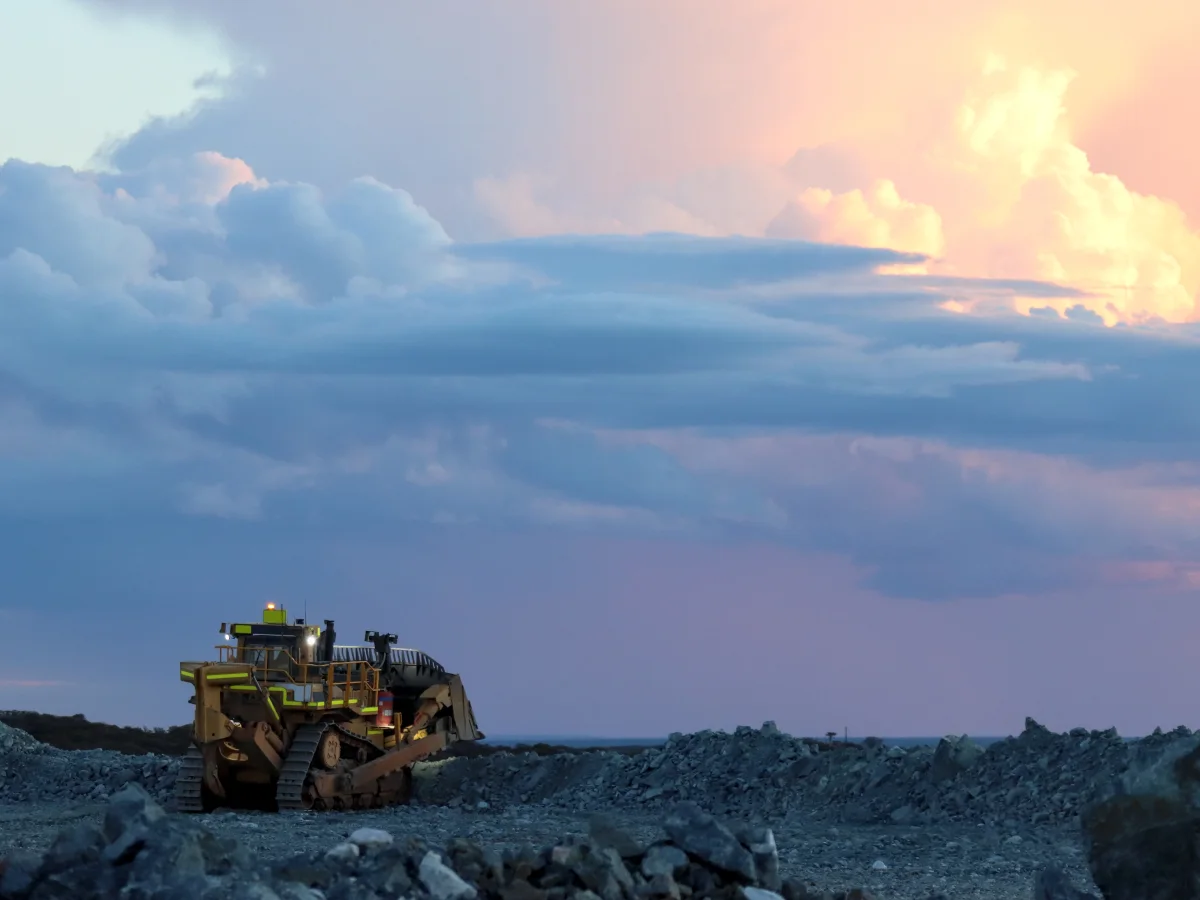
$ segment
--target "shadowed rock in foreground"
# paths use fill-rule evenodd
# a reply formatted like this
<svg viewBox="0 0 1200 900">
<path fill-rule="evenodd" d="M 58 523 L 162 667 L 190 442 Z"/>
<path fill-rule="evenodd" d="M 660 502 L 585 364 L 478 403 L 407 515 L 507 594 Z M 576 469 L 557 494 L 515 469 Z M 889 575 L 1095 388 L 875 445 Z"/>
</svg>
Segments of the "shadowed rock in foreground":
<svg viewBox="0 0 1200 900">
<path fill-rule="evenodd" d="M 1113 781 L 1105 795 L 1086 805 L 1079 815 L 1091 876 L 1105 900 L 1195 900 L 1200 897 L 1200 735 L 1191 735 L 1159 747 L 1149 746 Z M 1089 897 L 1069 884 L 1060 872 L 1050 868 L 1040 873 L 1034 888 L 1034 900 L 1084 900 Z"/>
<path fill-rule="evenodd" d="M 664 838 L 645 846 L 603 818 L 594 819 L 587 838 L 570 837 L 538 852 L 529 849 L 502 853 L 458 838 L 439 851 L 416 839 L 400 843 L 386 831 L 362 827 L 324 852 L 271 862 L 254 859 L 239 845 L 212 835 L 197 819 L 167 815 L 140 786 L 133 784 L 114 795 L 101 826 L 65 827 L 45 855 L 9 857 L 0 871 L 0 900 L 48 900 L 54 898 L 145 900 L 152 898 L 253 898 L 257 900 L 367 900 L 403 897 L 418 900 L 567 900 L 679 900 L 686 897 L 726 900 L 809 900 L 866 897 L 863 891 L 824 895 L 798 880 L 780 878 L 774 836 L 766 827 L 744 828 L 737 834 L 691 803 L 680 803 L 666 816 Z"/>
<path fill-rule="evenodd" d="M 1128 769 L 1108 797 L 1090 805 L 1080 815 L 1094 882 L 1107 900 L 1191 900 L 1200 896 L 1200 737 L 1192 737 L 1165 748 L 1160 754 Z"/>
<path fill-rule="evenodd" d="M 1047 868 L 1040 871 L 1034 883 L 1033 900 L 1097 900 L 1094 895 L 1080 890 L 1074 886 L 1059 868 Z"/>
</svg>

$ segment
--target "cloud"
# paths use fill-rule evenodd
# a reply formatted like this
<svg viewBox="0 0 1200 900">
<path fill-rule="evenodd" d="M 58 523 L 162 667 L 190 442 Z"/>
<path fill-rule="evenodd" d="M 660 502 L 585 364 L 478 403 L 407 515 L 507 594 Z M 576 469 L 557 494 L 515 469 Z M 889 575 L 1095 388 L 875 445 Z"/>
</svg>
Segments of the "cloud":
<svg viewBox="0 0 1200 900">
<path fill-rule="evenodd" d="M 11 163 L 0 169 L 0 220 L 9 223 L 0 270 L 0 516 L 70 519 L 100 515 L 144 522 L 201 517 L 265 528 L 282 521 L 583 529 L 608 533 L 760 538 L 847 556 L 889 593 L 932 598 L 1060 585 L 1098 558 L 1186 570 L 1196 555 L 1190 459 L 1200 426 L 1175 384 L 1200 353 L 1195 332 L 1167 325 L 1109 328 L 1081 319 L 1019 315 L 1015 300 L 1079 304 L 1086 294 L 1049 283 L 893 272 L 927 257 L 892 250 L 785 240 L 672 234 L 559 236 L 467 243 L 455 241 L 408 193 L 369 178 L 331 190 L 259 178 L 246 163 L 211 154 L 104 174 Z"/>
<path fill-rule="evenodd" d="M 247 57 L 270 63 L 186 116 L 156 121 L 115 148 L 114 161 L 123 171 L 214 147 L 252 160 L 273 179 L 304 180 L 329 189 L 366 170 L 387 183 L 407 185 L 437 220 L 462 240 L 569 233 L 683 232 L 700 235 L 793 236 L 918 250 L 939 260 L 929 271 L 977 277 L 1055 280 L 1088 290 L 1082 305 L 1107 321 L 1189 320 L 1200 288 L 1200 235 L 1183 210 L 1200 216 L 1200 193 L 1184 156 L 1147 155 L 1138 136 L 1171 120 L 1176 142 L 1186 146 L 1192 125 L 1171 112 L 1185 107 L 1197 62 L 1178 38 L 1200 24 L 1194 3 L 1154 0 L 1152 8 L 1095 10 L 1072 3 L 1052 8 L 1034 2 L 961 4 L 935 0 L 902 14 L 883 2 L 868 4 L 877 32 L 862 34 L 861 12 L 820 10 L 820 27 L 813 27 L 814 4 L 747 0 L 735 21 L 716 9 L 702 12 L 674 0 L 651 12 L 623 3 L 603 18 L 538 4 L 503 19 L 364 3 L 349 18 L 312 10 L 299 18 L 276 0 L 261 3 L 254 17 L 166 0 L 147 0 L 132 7 L 211 24 Z M 430 78 L 458 98 L 453 117 L 430 91 L 363 91 L 355 69 L 386 73 L 380 83 L 411 85 Z M 369 27 L 397 35 L 397 45 L 366 47 L 352 37 Z M 337 78 L 310 66 L 316 53 L 347 59 Z M 1188 196 L 1155 195 L 1147 186 L 1177 187 Z M 293 16 L 286 42 L 275 25 L 281 15 Z M 853 37 L 855 55 L 832 49 Z M 570 54 L 548 54 L 547 46 L 575 46 Z M 111 0 L 88 0 L 104 10 Z"/>
<path fill-rule="evenodd" d="M 1076 73 L 1063 69 L 1042 70 L 993 58 L 988 61 L 981 82 L 960 108 L 957 123 L 959 151 L 954 160 L 976 189 L 962 196 L 974 201 L 955 212 L 949 257 L 961 253 L 963 268 L 977 274 L 1040 278 L 1081 286 L 1102 293 L 1102 300 L 1091 307 L 1109 323 L 1157 317 L 1176 322 L 1193 319 L 1200 285 L 1200 232 L 1193 229 L 1177 204 L 1130 190 L 1118 177 L 1093 171 L 1086 153 L 1072 142 L 1064 99 Z"/>
<path fill-rule="evenodd" d="M 1177 203 L 1133 190 L 1119 176 L 1095 170 L 1086 152 L 1075 142 L 1066 97 L 1078 76 L 1072 69 L 1019 64 L 992 53 L 941 121 L 921 155 L 897 160 L 851 144 L 803 147 L 780 169 L 741 164 L 633 185 L 589 209 L 571 201 L 555 180 L 524 173 L 507 181 L 491 178 L 475 183 L 482 208 L 511 233 L 680 230 L 703 235 L 745 234 L 894 249 L 931 257 L 931 263 L 910 270 L 995 278 L 1045 280 L 1079 287 L 1090 295 L 1079 303 L 1110 324 L 1161 319 L 1178 323 L 1194 319 L 1200 284 L 1200 234 Z M 1046 304 L 1064 315 L 1072 304 Z M 1034 304 L 1018 301 L 1015 308 L 1027 313 Z M 733 195 L 738 203 L 720 202 Z"/>
<path fill-rule="evenodd" d="M 808 276 L 869 270 L 879 266 L 922 262 L 922 254 L 880 246 L 875 248 L 851 247 L 786 240 L 754 240 L 738 237 L 702 240 L 681 233 L 635 235 L 561 236 L 503 241 L 463 247 L 457 253 L 468 258 L 500 260 L 530 267 L 550 279 L 570 278 L 595 290 L 689 286 L 718 290 L 738 286 L 771 283 Z"/>
<path fill-rule="evenodd" d="M 1068 69 L 1015 64 L 993 54 L 964 94 L 952 118 L 944 120 L 924 156 L 895 166 L 886 157 L 867 163 L 856 157 L 854 149 L 804 148 L 785 168 L 792 195 L 757 234 L 906 250 L 933 258 L 926 271 L 979 277 L 1046 280 L 1081 288 L 1091 295 L 1077 304 L 1098 314 L 1108 324 L 1162 319 L 1178 323 L 1194 319 L 1200 283 L 1200 234 L 1177 203 L 1130 189 L 1117 175 L 1095 171 L 1086 152 L 1074 142 L 1065 98 L 1077 75 Z M 687 199 L 671 187 L 663 193 L 662 203 L 678 203 L 683 213 L 693 213 Z M 697 231 L 724 234 L 729 221 L 708 217 Z M 1021 312 L 1043 304 L 1064 313 L 1073 303 L 1016 303 Z M 829 161 L 844 151 L 847 164 L 840 170 Z"/>
<path fill-rule="evenodd" d="M 98 173 L 96 179 L 100 187 L 119 198 L 136 198 L 139 202 L 128 210 L 131 215 L 147 211 L 147 200 L 175 207 L 186 204 L 196 211 L 215 205 L 229 196 L 234 187 L 245 184 L 266 188 L 267 182 L 257 177 L 246 161 L 226 157 L 214 151 L 203 151 L 186 156 L 152 160 L 140 169 Z"/>
<path fill-rule="evenodd" d="M 17 160 L 10 160 L 1 167 L 0 194 L 0 256 L 10 256 L 15 250 L 23 250 L 39 257 L 57 271 L 88 284 L 119 285 L 150 273 L 155 251 L 154 243 L 141 230 L 105 214 L 98 187 L 80 183 L 71 170 L 30 165 Z"/>
<path fill-rule="evenodd" d="M 1175 580 L 1178 568 L 1193 571 L 1200 548 L 1200 470 L 1190 463 L 1167 467 L 1142 464 L 1099 470 L 1077 460 L 1009 450 L 964 448 L 943 441 L 855 435 L 760 435 L 737 437 L 678 432 L 609 437 L 619 441 L 646 441 L 668 452 L 693 474 L 711 473 L 744 481 L 789 512 L 786 539 L 849 558 L 872 573 L 870 583 L 888 593 L 934 600 L 1099 586 L 1114 581 L 1114 559 L 1124 560 L 1126 578 L 1148 581 Z"/>
<path fill-rule="evenodd" d="M 651 515 L 680 529 L 711 520 L 769 525 L 780 525 L 786 517 L 768 498 L 733 480 L 715 478 L 701 479 L 661 449 L 648 442 L 618 443 L 603 441 L 591 431 L 563 424 L 543 423 L 537 428 L 510 431 L 495 461 L 501 470 L 521 483 L 549 492 L 559 503 Z"/>
<path fill-rule="evenodd" d="M 766 234 L 770 236 L 805 238 L 830 243 L 889 248 L 936 258 L 945 251 L 940 217 L 932 207 L 903 200 L 892 182 L 882 179 L 867 194 L 857 188 L 838 195 L 825 188 L 807 188 L 793 201 L 789 203 L 767 227 Z"/>
</svg>

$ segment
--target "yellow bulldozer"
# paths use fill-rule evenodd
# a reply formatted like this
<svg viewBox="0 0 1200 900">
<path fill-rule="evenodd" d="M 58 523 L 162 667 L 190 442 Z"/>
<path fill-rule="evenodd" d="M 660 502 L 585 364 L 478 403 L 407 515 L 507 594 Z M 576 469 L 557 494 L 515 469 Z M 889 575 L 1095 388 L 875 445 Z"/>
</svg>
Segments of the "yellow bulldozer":
<svg viewBox="0 0 1200 900">
<path fill-rule="evenodd" d="M 175 798 L 178 811 L 203 813 L 220 807 L 277 810 L 363 809 L 407 802 L 411 797 L 413 765 L 458 741 L 483 739 L 461 680 L 422 651 L 394 647 L 397 635 L 366 631 L 363 645 L 338 645 L 332 619 L 319 628 L 298 618 L 289 623 L 287 610 L 267 603 L 261 622 L 222 624 L 223 644 L 217 644 L 217 661 L 180 663 L 180 679 L 193 686 L 194 722 L 192 743 L 177 776 Z"/>
</svg>

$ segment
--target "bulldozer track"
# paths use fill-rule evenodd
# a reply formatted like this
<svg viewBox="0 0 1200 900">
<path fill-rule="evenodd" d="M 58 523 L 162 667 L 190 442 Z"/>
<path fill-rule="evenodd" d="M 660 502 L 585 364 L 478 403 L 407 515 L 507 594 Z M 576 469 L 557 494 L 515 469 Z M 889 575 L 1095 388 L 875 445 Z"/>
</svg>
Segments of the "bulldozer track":
<svg viewBox="0 0 1200 900">
<path fill-rule="evenodd" d="M 302 726 L 298 729 L 281 768 L 276 790 L 277 810 L 296 810 L 325 809 L 325 801 L 305 796 L 305 790 L 321 740 L 329 730 L 335 731 L 343 744 L 361 748 L 371 759 L 386 754 L 379 747 L 335 722 L 320 722 Z M 388 795 L 366 794 L 348 794 L 333 798 L 337 805 L 351 808 L 366 805 L 380 805 L 393 803 L 405 799 L 404 792 L 394 792 Z M 368 798 L 372 801 L 368 804 L 363 802 Z"/>
<path fill-rule="evenodd" d="M 202 793 L 204 761 L 201 749 L 193 745 L 189 747 L 188 751 L 181 763 L 180 769 L 175 782 L 175 800 L 177 810 L 184 812 L 203 812 L 203 797 Z"/>
<path fill-rule="evenodd" d="M 312 800 L 304 796 L 305 784 L 321 739 L 330 723 L 304 724 L 299 727 L 288 751 L 279 775 L 276 791 L 276 801 L 278 810 L 306 810 L 312 807 Z"/>
</svg>

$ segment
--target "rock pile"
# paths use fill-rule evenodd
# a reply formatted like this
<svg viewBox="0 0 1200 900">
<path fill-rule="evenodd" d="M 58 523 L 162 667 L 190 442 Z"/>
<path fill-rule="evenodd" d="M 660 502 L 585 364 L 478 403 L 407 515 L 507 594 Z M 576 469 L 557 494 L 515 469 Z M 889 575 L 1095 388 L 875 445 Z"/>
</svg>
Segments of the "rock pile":
<svg viewBox="0 0 1200 900">
<path fill-rule="evenodd" d="M 126 784 L 139 784 L 152 796 L 164 803 L 171 795 L 179 763 L 178 758 L 151 755 L 133 756 L 103 750 L 71 751 L 60 750 L 39 742 L 23 731 L 0 723 L 0 801 L 11 802 L 29 801 L 68 802 L 103 801 Z"/>
<path fill-rule="evenodd" d="M 981 748 L 966 737 L 946 737 L 936 747 L 892 748 L 875 739 L 849 746 L 791 737 L 768 723 L 759 730 L 741 726 L 732 733 L 708 731 L 673 735 L 665 744 L 634 755 L 599 750 L 543 756 L 520 751 L 418 764 L 416 797 L 422 802 L 460 806 L 538 804 L 570 810 L 639 809 L 659 812 L 681 801 L 695 801 L 714 814 L 739 816 L 747 812 L 775 818 L 795 810 L 826 820 L 853 823 L 925 824 L 971 822 L 1006 828 L 1073 821 L 1082 806 L 1100 796 L 1136 762 L 1195 738 L 1186 727 L 1134 741 L 1123 740 L 1114 730 L 1053 733 L 1030 719 L 1021 734 Z M 103 800 L 122 785 L 136 782 L 161 802 L 170 798 L 180 760 L 164 756 L 130 756 L 107 751 L 62 751 L 41 744 L 23 732 L 0 724 L 0 801 Z"/>
<path fill-rule="evenodd" d="M 8 858 L 0 871 L 0 900 L 57 900 L 61 897 L 134 900 L 243 897 L 255 900 L 365 900 L 401 897 L 423 900 L 674 900 L 711 898 L 725 900 L 834 900 L 801 881 L 781 878 L 773 833 L 766 827 L 747 827 L 737 834 L 692 804 L 679 804 L 664 818 L 662 839 L 645 846 L 604 819 L 593 820 L 588 836 L 567 838 L 537 852 L 530 849 L 499 852 L 459 838 L 440 851 L 415 838 L 401 843 L 385 830 L 362 828 L 324 852 L 275 861 L 254 860 L 242 847 L 213 835 L 193 818 L 168 815 L 140 788 L 133 784 L 114 795 L 101 827 L 81 825 L 63 829 L 45 855 Z M 836 895 L 842 900 L 865 897 L 861 890 Z"/>
<path fill-rule="evenodd" d="M 759 730 L 742 727 L 731 733 L 708 731 L 671 737 L 665 745 L 631 756 L 602 751 L 541 757 L 519 752 L 427 764 L 418 768 L 419 794 L 428 802 L 509 804 L 536 803 L 575 808 L 615 806 L 664 807 L 680 800 L 695 800 L 721 816 L 754 811 L 775 817 L 797 809 L 834 821 L 921 824 L 966 821 L 1008 826 L 1073 821 L 1081 805 L 1097 797 L 1136 760 L 1163 747 L 1192 738 L 1186 727 L 1134 741 L 1123 740 L 1113 729 L 1056 734 L 1030 719 L 1022 733 L 982 748 L 964 736 L 944 738 L 936 747 L 892 748 L 873 738 L 851 747 L 786 736 L 768 722 Z"/>
</svg>

